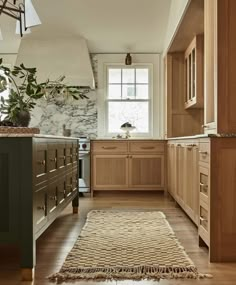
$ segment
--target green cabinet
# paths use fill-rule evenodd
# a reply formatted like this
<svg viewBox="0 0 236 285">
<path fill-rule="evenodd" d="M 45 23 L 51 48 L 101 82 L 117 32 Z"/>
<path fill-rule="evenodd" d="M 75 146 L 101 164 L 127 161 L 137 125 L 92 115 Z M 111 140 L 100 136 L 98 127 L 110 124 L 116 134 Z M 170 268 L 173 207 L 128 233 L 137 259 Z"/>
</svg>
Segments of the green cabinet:
<svg viewBox="0 0 236 285">
<path fill-rule="evenodd" d="M 0 137 L 0 213 L 1 217 L 0 224 L 0 244 L 13 243 L 19 245 L 21 253 L 21 266 L 23 274 L 27 271 L 26 280 L 32 279 L 35 263 L 36 240 L 57 217 L 62 210 L 72 201 L 73 211 L 76 214 L 78 206 L 78 140 L 71 138 L 63 138 L 35 135 L 31 137 Z"/>
</svg>

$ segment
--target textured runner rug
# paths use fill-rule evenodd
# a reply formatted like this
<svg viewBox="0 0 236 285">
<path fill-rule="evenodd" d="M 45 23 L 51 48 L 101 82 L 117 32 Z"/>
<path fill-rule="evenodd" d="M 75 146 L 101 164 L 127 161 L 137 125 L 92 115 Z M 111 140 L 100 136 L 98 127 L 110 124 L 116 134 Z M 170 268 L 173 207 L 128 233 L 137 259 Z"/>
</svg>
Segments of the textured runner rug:
<svg viewBox="0 0 236 285">
<path fill-rule="evenodd" d="M 162 212 L 154 211 L 135 211 L 105 210 L 93 210 L 88 214 L 86 223 L 83 228 L 79 237 L 59 272 L 50 276 L 49 280 L 60 282 L 68 280 L 106 280 L 131 279 L 135 280 L 146 279 L 153 279 L 155 280 L 171 278 L 187 278 L 210 277 L 205 274 L 199 274 L 195 266 L 177 239 L 173 231 Z"/>
</svg>

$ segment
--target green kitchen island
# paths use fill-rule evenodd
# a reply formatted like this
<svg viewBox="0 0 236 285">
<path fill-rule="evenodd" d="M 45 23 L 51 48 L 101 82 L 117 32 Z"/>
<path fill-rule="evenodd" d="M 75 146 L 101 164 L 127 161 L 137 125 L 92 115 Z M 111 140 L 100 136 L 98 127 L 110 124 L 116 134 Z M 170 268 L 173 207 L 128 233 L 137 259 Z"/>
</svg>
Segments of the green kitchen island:
<svg viewBox="0 0 236 285">
<path fill-rule="evenodd" d="M 11 243 L 19 246 L 21 254 L 21 264 L 22 280 L 28 281 L 33 279 L 36 260 L 35 256 L 36 250 L 36 240 L 57 217 L 66 206 L 72 201 L 73 213 L 78 213 L 79 198 L 78 197 L 78 138 L 28 134 L 0 134 L 0 217 L 0 244 L 7 244 Z"/>
</svg>

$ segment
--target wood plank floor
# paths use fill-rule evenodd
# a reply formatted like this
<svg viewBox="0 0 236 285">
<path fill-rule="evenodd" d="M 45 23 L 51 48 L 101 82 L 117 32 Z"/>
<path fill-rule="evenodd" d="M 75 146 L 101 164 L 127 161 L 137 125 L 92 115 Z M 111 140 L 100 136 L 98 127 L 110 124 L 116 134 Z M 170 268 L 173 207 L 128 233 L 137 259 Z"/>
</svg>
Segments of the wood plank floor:
<svg viewBox="0 0 236 285">
<path fill-rule="evenodd" d="M 166 197 L 161 193 L 129 192 L 99 192 L 94 198 L 86 197 L 80 198 L 80 211 L 79 215 L 71 215 L 72 210 L 71 206 L 67 207 L 64 211 L 48 229 L 42 235 L 37 241 L 37 263 L 34 282 L 20 282 L 19 253 L 17 249 L 11 246 L 0 246 L 0 285 L 53 285 L 45 278 L 50 274 L 58 271 L 77 238 L 78 235 L 85 222 L 87 213 L 93 209 L 119 208 L 138 209 L 151 209 L 160 210 L 164 212 L 171 226 L 190 257 L 194 262 L 198 268 L 199 272 L 204 272 L 213 274 L 213 279 L 189 280 L 183 280 L 179 279 L 175 280 L 147 281 L 124 281 L 102 282 L 90 282 L 80 281 L 62 283 L 69 285 L 75 284 L 82 285 L 142 285 L 151 285 L 155 284 L 164 285 L 186 285 L 190 284 L 197 285 L 220 285 L 236 285 L 236 263 L 220 264 L 208 263 L 208 253 L 206 248 L 199 248 L 198 243 L 197 230 L 195 226 L 175 203 L 170 198 Z"/>
</svg>

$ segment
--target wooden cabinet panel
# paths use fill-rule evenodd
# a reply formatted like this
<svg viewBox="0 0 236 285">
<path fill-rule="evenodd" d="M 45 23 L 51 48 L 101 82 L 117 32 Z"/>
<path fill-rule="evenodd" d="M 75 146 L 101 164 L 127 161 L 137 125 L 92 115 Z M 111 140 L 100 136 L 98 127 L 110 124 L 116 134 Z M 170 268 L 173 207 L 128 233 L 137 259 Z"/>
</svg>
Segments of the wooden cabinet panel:
<svg viewBox="0 0 236 285">
<path fill-rule="evenodd" d="M 49 176 L 50 178 L 56 175 L 57 173 L 57 144 L 48 144 L 47 151 L 47 167 L 49 174 Z"/>
<path fill-rule="evenodd" d="M 128 159 L 127 155 L 93 155 L 93 187 L 95 190 L 118 189 L 122 190 L 128 187 Z"/>
<path fill-rule="evenodd" d="M 53 214 L 54 214 L 55 211 L 57 206 L 58 200 L 58 195 L 57 197 L 58 189 L 58 184 L 56 180 L 55 182 L 48 185 L 47 198 L 47 212 L 49 216 Z"/>
<path fill-rule="evenodd" d="M 202 162 L 209 163 L 210 159 L 210 143 L 208 142 L 200 142 L 199 145 L 199 160 Z"/>
<path fill-rule="evenodd" d="M 209 205 L 209 193 L 210 189 L 209 184 L 209 169 L 200 165 L 199 166 L 199 188 L 200 200 L 204 202 L 205 204 Z"/>
<path fill-rule="evenodd" d="M 164 155 L 132 155 L 129 159 L 129 171 L 130 175 L 129 176 L 130 180 L 129 181 L 129 185 L 130 187 L 141 188 L 146 188 L 144 189 L 151 188 L 149 189 L 154 188 L 155 189 L 164 187 Z"/>
<path fill-rule="evenodd" d="M 64 143 L 58 143 L 57 146 L 57 165 L 58 169 L 62 170 L 63 171 L 64 167 L 65 169 L 66 161 L 66 148 Z"/>
<path fill-rule="evenodd" d="M 33 214 L 34 228 L 35 233 L 47 223 L 47 215 L 46 198 L 47 186 L 44 187 L 39 189 L 38 190 L 34 195 L 34 202 L 33 200 L 34 206 Z"/>
<path fill-rule="evenodd" d="M 169 142 L 168 147 L 168 176 L 168 186 L 171 190 L 171 194 L 176 200 L 183 209 L 193 221 L 196 224 L 198 224 L 199 218 L 199 179 L 198 181 L 199 171 L 198 165 L 199 157 L 199 153 L 198 140 L 187 141 L 179 141 Z"/>
<path fill-rule="evenodd" d="M 58 205 L 62 204 L 65 200 L 66 196 L 66 182 L 64 177 L 60 178 L 57 184 L 57 195 Z"/>
<path fill-rule="evenodd" d="M 72 167 L 73 157 L 73 144 L 68 142 L 67 144 L 66 142 L 65 158 L 66 167 L 68 168 L 69 166 L 69 168 Z"/>
<path fill-rule="evenodd" d="M 46 180 L 47 178 L 47 144 L 45 143 L 37 143 L 35 151 L 35 162 L 34 160 L 35 167 L 35 181 L 36 185 Z"/>
<path fill-rule="evenodd" d="M 167 152 L 167 156 L 168 160 L 167 163 L 168 179 L 167 188 L 168 192 L 172 195 L 172 197 L 176 199 L 177 180 L 177 158 L 176 153 L 177 149 L 175 146 L 175 144 L 170 143 L 168 145 Z"/>
</svg>

